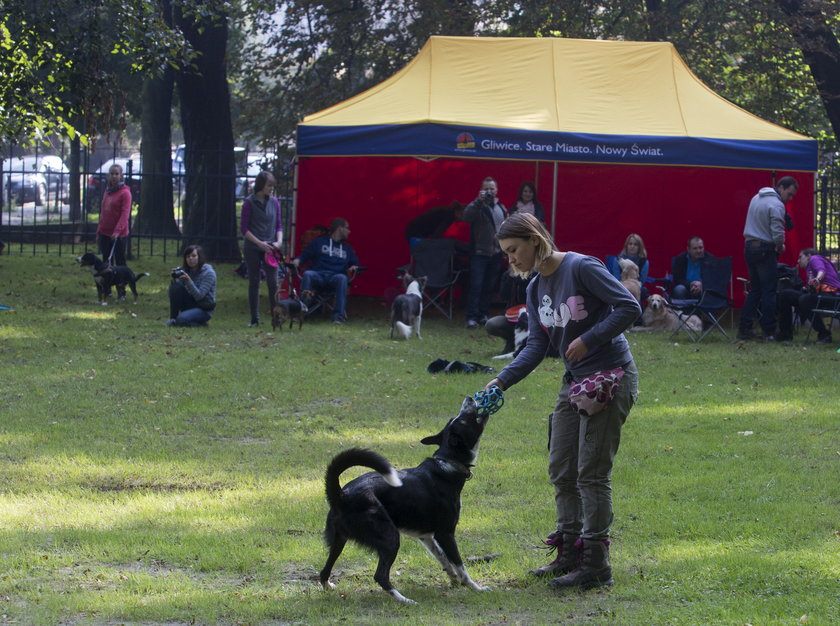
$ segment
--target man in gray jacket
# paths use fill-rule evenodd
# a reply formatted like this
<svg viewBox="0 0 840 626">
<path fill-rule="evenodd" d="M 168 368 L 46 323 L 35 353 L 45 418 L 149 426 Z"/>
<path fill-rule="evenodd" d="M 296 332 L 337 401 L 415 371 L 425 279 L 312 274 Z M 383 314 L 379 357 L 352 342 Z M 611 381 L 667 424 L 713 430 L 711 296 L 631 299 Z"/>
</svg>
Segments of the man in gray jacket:
<svg viewBox="0 0 840 626">
<path fill-rule="evenodd" d="M 463 220 L 471 225 L 471 248 L 468 302 L 466 315 L 467 319 L 466 325 L 467 329 L 474 329 L 487 321 L 490 299 L 496 280 L 500 274 L 502 254 L 496 236 L 502 222 L 507 216 L 507 211 L 498 199 L 498 184 L 491 176 L 483 180 L 479 196 L 464 209 Z"/>
<path fill-rule="evenodd" d="M 760 306 L 761 316 L 760 322 L 763 332 L 763 340 L 775 341 L 776 321 L 777 259 L 785 250 L 785 206 L 795 195 L 798 190 L 798 183 L 793 177 L 787 176 L 780 179 L 775 187 L 763 187 L 752 199 L 749 206 L 743 234 L 745 238 L 745 256 L 751 288 L 743 308 L 737 337 L 742 341 L 757 338 L 752 329 L 753 323 Z"/>
</svg>

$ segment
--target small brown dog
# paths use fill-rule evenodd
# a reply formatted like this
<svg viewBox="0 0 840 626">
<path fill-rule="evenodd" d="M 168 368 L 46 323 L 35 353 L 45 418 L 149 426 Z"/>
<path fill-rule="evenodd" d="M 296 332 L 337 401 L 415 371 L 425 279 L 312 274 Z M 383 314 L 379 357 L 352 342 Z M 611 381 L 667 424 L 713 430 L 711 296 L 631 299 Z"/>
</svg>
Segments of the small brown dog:
<svg viewBox="0 0 840 626">
<path fill-rule="evenodd" d="M 279 299 L 273 310 L 272 319 L 272 329 L 275 330 L 279 327 L 282 331 L 282 327 L 287 320 L 291 329 L 296 320 L 299 324 L 299 330 L 301 330 L 304 319 L 308 312 L 308 308 L 297 296 L 296 290 L 292 290 L 292 298 Z"/>
<path fill-rule="evenodd" d="M 621 282 L 635 298 L 639 302 L 641 302 L 641 291 L 640 272 L 636 263 L 629 259 L 619 259 L 618 263 L 621 269 Z"/>
</svg>

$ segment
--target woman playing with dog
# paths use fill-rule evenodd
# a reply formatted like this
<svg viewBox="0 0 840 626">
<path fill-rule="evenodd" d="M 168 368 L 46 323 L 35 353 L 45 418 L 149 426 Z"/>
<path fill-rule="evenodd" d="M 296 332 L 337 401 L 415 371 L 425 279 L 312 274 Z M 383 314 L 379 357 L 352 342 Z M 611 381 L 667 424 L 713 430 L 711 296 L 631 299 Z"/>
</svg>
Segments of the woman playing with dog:
<svg viewBox="0 0 840 626">
<path fill-rule="evenodd" d="M 168 326 L 205 326 L 209 322 L 216 305 L 216 274 L 212 266 L 206 262 L 202 248 L 197 245 L 189 245 L 184 250 L 182 266 L 172 271 L 172 281 L 169 287 L 170 317 L 166 324 Z"/>
<path fill-rule="evenodd" d="M 528 340 L 524 350 L 485 387 L 488 392 L 494 384 L 505 390 L 526 377 L 543 359 L 550 345 L 558 349 L 567 367 L 549 424 L 549 476 L 555 490 L 556 528 L 545 543 L 558 551 L 555 561 L 531 572 L 537 576 L 552 576 L 551 587 L 585 589 L 613 584 L 608 552 L 610 527 L 613 520 L 610 476 L 623 425 L 637 397 L 637 370 L 624 333 L 642 313 L 636 300 L 598 259 L 573 252 L 558 252 L 547 230 L 533 215 L 516 213 L 503 222 L 496 238 L 514 270 L 524 276 L 534 275 L 527 288 Z"/>
<path fill-rule="evenodd" d="M 249 283 L 248 296 L 251 320 L 248 327 L 256 327 L 259 323 L 259 293 L 261 270 L 265 272 L 269 298 L 269 307 L 273 311 L 276 301 L 276 294 L 278 286 L 278 266 L 266 261 L 266 255 L 272 257 L 281 250 L 283 234 L 280 202 L 272 196 L 276 182 L 274 176 L 269 171 L 261 171 L 256 177 L 254 185 L 254 193 L 244 200 L 240 220 L 240 229 L 244 239 L 243 248 Z"/>
</svg>

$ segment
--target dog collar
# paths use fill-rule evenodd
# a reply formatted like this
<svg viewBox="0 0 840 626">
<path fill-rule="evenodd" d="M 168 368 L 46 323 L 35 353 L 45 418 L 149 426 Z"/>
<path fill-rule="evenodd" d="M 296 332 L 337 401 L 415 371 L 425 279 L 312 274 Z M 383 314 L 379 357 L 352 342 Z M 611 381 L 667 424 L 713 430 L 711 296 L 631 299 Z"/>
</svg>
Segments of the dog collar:
<svg viewBox="0 0 840 626">
<path fill-rule="evenodd" d="M 438 457 L 434 457 L 434 460 L 446 471 L 450 471 L 460 473 L 465 475 L 468 480 L 473 476 L 469 467 L 459 462 Z"/>
</svg>

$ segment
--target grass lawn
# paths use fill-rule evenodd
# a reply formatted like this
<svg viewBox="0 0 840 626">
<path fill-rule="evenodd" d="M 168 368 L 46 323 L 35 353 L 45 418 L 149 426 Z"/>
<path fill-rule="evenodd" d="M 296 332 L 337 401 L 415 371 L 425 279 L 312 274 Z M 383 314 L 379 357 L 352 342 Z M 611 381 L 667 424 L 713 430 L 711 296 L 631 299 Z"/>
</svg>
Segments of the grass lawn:
<svg viewBox="0 0 840 626">
<path fill-rule="evenodd" d="M 351 323 L 337 328 L 323 319 L 309 321 L 302 330 L 247 329 L 247 285 L 226 266 L 218 266 L 220 303 L 209 328 L 165 328 L 170 263 L 141 257 L 131 267 L 153 273 L 139 283 L 140 301 L 100 307 L 91 278 L 67 256 L 0 256 L 0 303 L 15 309 L 0 312 L 0 360 L 3 376 L 0 410 L 0 623 L 7 624 L 319 624 L 605 624 L 840 624 L 840 415 L 840 357 L 835 346 L 738 344 L 715 337 L 696 345 L 651 332 L 629 336 L 640 373 L 640 398 L 628 420 L 613 477 L 615 508 L 612 561 L 616 586 L 609 591 L 557 594 L 525 572 L 547 561 L 539 542 L 553 528 L 553 497 L 546 471 L 547 418 L 563 372 L 561 361 L 548 360 L 506 395 L 506 405 L 489 422 L 473 479 L 465 485 L 459 540 L 464 557 L 499 556 L 467 563 L 473 579 L 493 589 L 485 593 L 453 587 L 419 543 L 406 538 L 392 574 L 395 585 L 418 606 L 397 605 L 372 579 L 376 557 L 349 546 L 335 566 L 336 589 L 325 593 L 315 581 L 327 553 L 320 537 L 327 508 L 321 481 L 330 457 L 347 446 L 368 446 L 385 454 L 398 468 L 416 465 L 431 450 L 418 443 L 456 413 L 463 397 L 483 387 L 488 375 L 429 375 L 426 365 L 438 357 L 486 363 L 501 349 L 500 341 L 429 314 L 420 341 L 389 341 L 386 309 L 373 301 L 350 301 Z"/>
</svg>

